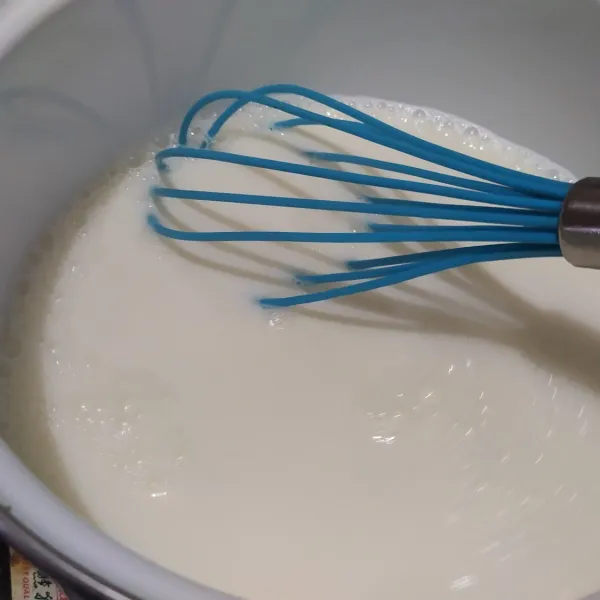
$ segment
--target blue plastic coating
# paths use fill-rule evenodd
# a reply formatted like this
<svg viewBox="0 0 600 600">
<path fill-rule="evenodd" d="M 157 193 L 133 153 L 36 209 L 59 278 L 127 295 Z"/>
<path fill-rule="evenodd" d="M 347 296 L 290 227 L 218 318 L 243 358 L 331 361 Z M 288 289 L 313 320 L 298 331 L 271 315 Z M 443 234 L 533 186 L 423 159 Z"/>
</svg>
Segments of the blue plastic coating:
<svg viewBox="0 0 600 600">
<path fill-rule="evenodd" d="M 339 164 L 352 164 L 372 168 L 405 174 L 464 188 L 493 193 L 497 193 L 511 195 L 518 195 L 519 193 L 502 186 L 472 179 L 444 174 L 436 171 L 422 169 L 370 158 L 345 154 L 313 151 L 303 153 L 309 158 L 323 162 L 331 162 Z"/>
<path fill-rule="evenodd" d="M 554 256 L 556 248 L 552 247 L 529 244 L 490 244 L 485 246 L 475 247 L 461 247 L 436 251 L 417 252 L 398 257 L 393 257 L 397 260 L 389 266 L 376 266 L 376 264 L 371 268 L 358 269 L 329 274 L 308 274 L 300 273 L 295 276 L 295 280 L 300 284 L 316 284 L 335 283 L 376 278 L 386 275 L 400 273 L 409 269 L 416 263 L 431 263 L 446 258 L 469 256 L 473 258 L 489 256 L 493 254 L 502 255 L 510 253 L 514 259 L 516 252 L 522 258 Z"/>
<path fill-rule="evenodd" d="M 151 188 L 154 197 L 257 205 L 312 209 L 373 215 L 422 218 L 526 226 L 556 230 L 558 226 L 558 215 L 538 214 L 531 211 L 476 206 L 472 207 L 413 201 L 395 200 L 375 201 L 371 203 L 346 201 L 338 201 L 244 194 L 177 189 L 158 187 Z"/>
<path fill-rule="evenodd" d="M 340 101 L 313 90 L 292 84 L 276 84 L 262 87 L 250 92 L 235 90 L 222 90 L 205 96 L 193 105 L 185 116 L 180 127 L 179 140 L 180 145 L 186 145 L 190 125 L 197 114 L 212 103 L 225 99 L 237 100 L 217 118 L 207 133 L 207 140 L 213 140 L 227 120 L 247 104 L 252 103 L 262 104 L 305 119 L 312 125 L 319 124 L 330 126 L 341 131 L 346 131 L 367 139 L 367 134 L 359 132 L 363 125 L 368 125 L 373 130 L 381 134 L 379 139 L 386 137 L 396 140 L 398 144 L 404 142 L 416 151 L 413 155 L 428 160 L 427 155 L 434 157 L 430 162 L 443 165 L 458 171 L 511 187 L 516 190 L 562 200 L 569 189 L 569 184 L 542 177 L 519 172 L 468 156 L 421 139 L 381 121 Z M 357 123 L 332 118 L 300 108 L 289 103 L 271 98 L 268 94 L 287 94 L 300 96 L 314 101 L 358 121 Z M 443 164 L 446 158 L 451 164 Z"/>
<path fill-rule="evenodd" d="M 186 158 L 210 160 L 308 176 L 355 184 L 420 193 L 496 205 L 560 213 L 560 203 L 542 198 L 516 195 L 485 193 L 451 186 L 430 184 L 406 180 L 367 175 L 301 164 L 218 151 L 207 148 L 193 148 L 180 146 L 163 150 L 157 153 L 155 160 L 159 170 L 167 170 L 166 160 L 172 158 Z"/>
<path fill-rule="evenodd" d="M 313 285 L 335 286 L 327 289 L 280 298 L 263 298 L 260 305 L 272 307 L 296 306 L 383 288 L 452 268 L 493 261 L 560 256 L 558 225 L 562 204 L 571 184 L 508 169 L 428 142 L 381 121 L 339 100 L 300 86 L 279 83 L 251 91 L 225 90 L 204 96 L 190 108 L 181 123 L 177 146 L 161 150 L 156 156 L 157 169 L 167 171 L 170 161 L 180 159 L 208 160 L 337 181 L 352 185 L 373 187 L 452 199 L 452 203 L 357 195 L 356 200 L 349 201 L 179 189 L 164 185 L 151 188 L 153 202 L 166 203 L 177 200 L 242 204 L 352 213 L 388 218 L 383 222 L 365 223 L 365 231 L 349 232 L 229 231 L 190 231 L 173 228 L 162 222 L 158 210 L 148 215 L 148 224 L 157 234 L 174 240 L 204 242 L 282 242 L 353 244 L 389 244 L 441 242 L 468 245 L 429 251 L 405 253 L 365 260 L 351 260 L 346 263 L 347 271 L 327 274 L 295 274 L 295 281 L 303 287 Z M 452 174 L 354 155 L 299 149 L 298 162 L 282 161 L 220 151 L 216 146 L 219 133 L 228 120 L 249 103 L 258 103 L 290 116 L 272 123 L 273 128 L 287 129 L 317 125 L 328 127 L 399 152 L 413 156 L 456 173 Z M 200 146 L 188 144 L 189 131 L 195 117 L 210 104 L 225 100 L 231 103 L 213 122 Z M 287 96 L 306 98 L 343 116 L 336 118 L 295 105 Z M 405 179 L 339 169 L 340 164 L 412 177 Z M 413 218 L 453 223 L 416 225 L 407 220 Z"/>
<path fill-rule="evenodd" d="M 544 253 L 540 252 L 532 255 L 529 251 L 525 252 L 516 251 L 508 252 L 494 252 L 477 256 L 467 255 L 459 257 L 449 258 L 443 260 L 419 263 L 410 269 L 403 270 L 399 273 L 375 278 L 363 282 L 325 291 L 280 298 L 263 298 L 258 301 L 265 308 L 288 307 L 313 303 L 375 290 L 399 284 L 430 274 L 442 272 L 451 269 L 478 263 L 538 257 L 547 257 L 560 256 L 560 248 L 550 248 Z"/>
</svg>

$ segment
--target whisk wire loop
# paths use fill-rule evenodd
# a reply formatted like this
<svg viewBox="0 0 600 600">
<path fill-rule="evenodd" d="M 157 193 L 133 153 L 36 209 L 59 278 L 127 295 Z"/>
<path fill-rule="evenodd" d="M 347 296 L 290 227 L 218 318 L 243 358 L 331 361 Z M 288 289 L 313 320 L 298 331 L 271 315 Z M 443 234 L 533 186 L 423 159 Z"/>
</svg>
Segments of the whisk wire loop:
<svg viewBox="0 0 600 600">
<path fill-rule="evenodd" d="M 563 200 L 571 188 L 571 184 L 510 169 L 440 146 L 403 131 L 335 98 L 293 84 L 275 84 L 251 91 L 225 90 L 206 95 L 191 107 L 181 123 L 177 145 L 158 152 L 155 160 L 159 171 L 169 171 L 169 161 L 180 158 L 214 161 L 367 187 L 409 192 L 459 201 L 447 203 L 389 198 L 357 194 L 357 201 L 346 201 L 181 189 L 164 185 L 154 187 L 150 193 L 155 202 L 171 199 L 321 210 L 397 218 L 436 219 L 454 224 L 410 225 L 391 222 L 368 224 L 366 231 L 335 232 L 237 231 L 184 231 L 164 225 L 157 211 L 149 214 L 148 223 L 156 233 L 174 240 L 204 242 L 287 242 L 344 244 L 430 242 L 470 244 L 466 246 L 402 254 L 375 259 L 348 261 L 344 272 L 325 274 L 297 274 L 296 281 L 303 286 L 359 282 L 283 298 L 267 298 L 260 301 L 265 306 L 293 306 L 341 297 L 394 285 L 429 274 L 472 264 L 516 259 L 561 256 L 558 233 Z M 319 125 L 365 140 L 442 167 L 443 171 L 423 168 L 344 153 L 304 150 L 298 151 L 304 162 L 276 160 L 218 150 L 215 143 L 221 130 L 232 117 L 250 103 L 266 106 L 288 116 L 273 123 L 272 128 L 281 130 Z M 195 118 L 211 104 L 224 100 L 231 103 L 212 121 L 200 146 L 189 143 L 190 129 Z M 342 165 L 373 169 L 382 174 L 376 175 L 341 169 Z M 411 179 L 386 176 L 385 172 L 406 175 Z M 300 106 L 307 100 L 312 103 L 314 110 Z"/>
</svg>

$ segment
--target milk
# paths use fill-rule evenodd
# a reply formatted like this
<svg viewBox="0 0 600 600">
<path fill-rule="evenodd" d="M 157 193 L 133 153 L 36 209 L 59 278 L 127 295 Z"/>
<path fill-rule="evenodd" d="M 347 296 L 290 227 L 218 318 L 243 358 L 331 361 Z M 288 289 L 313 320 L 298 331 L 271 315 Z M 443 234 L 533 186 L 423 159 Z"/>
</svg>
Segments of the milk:
<svg viewBox="0 0 600 600">
<path fill-rule="evenodd" d="M 261 310 L 255 298 L 296 294 L 292 276 L 297 271 L 335 272 L 346 259 L 388 255 L 396 250 L 375 245 L 200 244 L 165 241 L 146 228 L 150 186 L 159 181 L 151 156 L 143 165 L 109 177 L 57 224 L 27 270 L 11 318 L 8 350 L 10 406 L 9 441 L 26 463 L 75 510 L 122 543 L 184 576 L 251 600 L 410 599 L 574 600 L 600 588 L 597 558 L 600 545 L 600 423 L 598 357 L 600 353 L 600 286 L 595 273 L 575 270 L 560 259 L 538 259 L 464 269 L 347 299 L 286 311 Z M 411 133 L 496 163 L 544 175 L 570 177 L 548 161 L 469 124 L 440 113 L 367 98 L 347 98 L 348 102 Z M 276 114 L 253 106 L 234 119 L 217 143 L 228 151 L 301 162 L 297 149 L 330 149 L 422 166 L 417 160 L 320 127 L 280 132 L 268 129 Z M 168 177 L 180 188 L 355 201 L 365 190 L 329 181 L 277 174 L 214 162 L 172 160 Z M 363 230 L 365 217 L 340 213 L 168 201 L 164 205 L 185 229 Z"/>
</svg>

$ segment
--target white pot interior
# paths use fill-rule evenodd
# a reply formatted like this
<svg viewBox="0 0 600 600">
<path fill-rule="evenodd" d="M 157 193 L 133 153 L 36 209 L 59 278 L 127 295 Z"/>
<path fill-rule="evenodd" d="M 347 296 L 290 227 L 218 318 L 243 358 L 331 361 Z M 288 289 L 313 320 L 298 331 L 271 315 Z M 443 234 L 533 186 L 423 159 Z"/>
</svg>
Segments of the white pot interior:
<svg viewBox="0 0 600 600">
<path fill-rule="evenodd" d="M 400 0 L 203 0 L 76 0 L 52 14 L 63 2 L 21 2 L 21 9 L 6 8 L 4 25 L 0 29 L 0 124 L 0 179 L 3 191 L 0 230 L 0 304 L 4 303 L 25 252 L 43 226 L 137 139 L 148 137 L 197 96 L 216 87 L 246 88 L 279 81 L 301 83 L 330 92 L 373 95 L 434 107 L 464 116 L 551 158 L 579 175 L 598 175 L 600 151 L 600 80 L 597 73 L 600 62 L 600 5 L 590 0 Z M 135 597 L 147 600 L 210 598 L 218 595 L 165 571 L 130 553 L 75 517 L 24 468 L 5 446 L 0 446 L 0 501 L 28 528 L 94 576 Z"/>
</svg>

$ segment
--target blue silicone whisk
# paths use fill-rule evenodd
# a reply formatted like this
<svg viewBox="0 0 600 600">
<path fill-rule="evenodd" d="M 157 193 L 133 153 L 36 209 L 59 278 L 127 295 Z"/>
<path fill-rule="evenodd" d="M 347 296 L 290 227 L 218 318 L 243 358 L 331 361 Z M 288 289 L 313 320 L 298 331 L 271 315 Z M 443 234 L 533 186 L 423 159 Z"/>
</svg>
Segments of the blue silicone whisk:
<svg viewBox="0 0 600 600">
<path fill-rule="evenodd" d="M 391 286 L 433 273 L 472 264 L 513 259 L 562 256 L 574 266 L 600 268 L 600 178 L 588 178 L 572 184 L 512 170 L 427 142 L 329 96 L 297 85 L 280 84 L 262 87 L 252 91 L 226 90 L 209 94 L 199 100 L 189 109 L 180 126 L 177 145 L 158 152 L 155 159 L 159 170 L 168 169 L 168 161 L 177 157 L 217 161 L 386 189 L 416 192 L 458 200 L 452 204 L 371 197 L 353 201 L 343 201 L 190 190 L 159 186 L 152 188 L 152 199 L 176 199 L 261 205 L 400 217 L 415 217 L 466 223 L 459 225 L 422 225 L 370 224 L 365 232 L 329 233 L 269 231 L 190 232 L 171 228 L 162 223 L 156 210 L 149 214 L 148 223 L 157 234 L 177 240 L 203 242 L 266 241 L 281 242 L 342 243 L 467 242 L 473 245 L 437 250 L 399 254 L 371 260 L 349 260 L 344 271 L 330 274 L 300 274 L 295 279 L 305 289 L 312 284 L 338 284 L 288 297 L 261 298 L 262 306 L 285 307 L 311 303 Z M 218 150 L 211 144 L 221 129 L 234 114 L 249 103 L 264 105 L 288 114 L 290 118 L 275 123 L 272 128 L 283 129 L 320 125 L 332 128 L 397 151 L 452 170 L 455 175 L 347 154 L 305 151 L 305 155 L 321 163 L 366 167 L 417 178 L 408 180 L 236 154 Z M 189 144 L 190 128 L 195 117 L 211 103 L 229 99 L 231 103 L 213 122 L 200 146 Z M 335 118 L 296 106 L 278 95 L 305 98 L 341 114 L 346 118 Z"/>
</svg>

